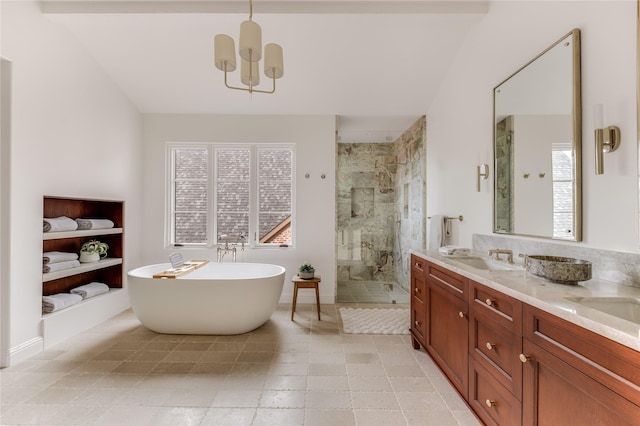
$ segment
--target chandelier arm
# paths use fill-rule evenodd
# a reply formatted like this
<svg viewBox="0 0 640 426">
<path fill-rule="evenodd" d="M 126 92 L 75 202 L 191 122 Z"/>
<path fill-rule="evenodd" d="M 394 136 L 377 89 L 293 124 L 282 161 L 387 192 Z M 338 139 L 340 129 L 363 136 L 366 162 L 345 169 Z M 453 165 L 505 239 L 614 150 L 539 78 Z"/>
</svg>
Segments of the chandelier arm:
<svg viewBox="0 0 640 426">
<path fill-rule="evenodd" d="M 275 93 L 276 87 L 276 78 L 274 77 L 272 78 L 273 82 L 273 87 L 271 91 L 261 90 L 255 89 L 251 86 L 248 88 L 238 87 L 232 86 L 228 84 L 227 76 L 227 72 L 225 69 L 224 76 L 224 83 L 226 88 L 237 90 L 246 91 L 250 93 L 257 92 L 255 93 L 260 93 L 271 94 Z"/>
</svg>

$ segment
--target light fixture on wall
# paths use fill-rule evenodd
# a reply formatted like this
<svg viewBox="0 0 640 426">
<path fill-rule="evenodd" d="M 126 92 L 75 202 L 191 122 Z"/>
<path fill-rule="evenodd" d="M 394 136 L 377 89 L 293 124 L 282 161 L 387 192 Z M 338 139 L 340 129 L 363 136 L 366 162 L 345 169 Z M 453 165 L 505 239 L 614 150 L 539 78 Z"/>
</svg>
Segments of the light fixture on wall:
<svg viewBox="0 0 640 426">
<path fill-rule="evenodd" d="M 259 83 L 259 63 L 262 58 L 262 38 L 261 27 L 252 20 L 253 8 L 252 0 L 249 1 L 250 9 L 249 20 L 243 21 L 240 28 L 239 51 L 241 66 L 241 82 L 248 87 L 235 87 L 228 84 L 227 75 L 236 69 L 235 44 L 233 38 L 225 34 L 217 34 L 214 39 L 214 48 L 215 66 L 224 72 L 224 83 L 227 88 L 244 91 L 270 94 L 275 92 L 276 88 L 275 80 L 281 78 L 284 72 L 283 65 L 283 51 L 280 45 L 273 43 L 264 46 L 264 72 L 267 77 L 272 79 L 273 83 L 272 91 L 260 90 L 255 88 Z"/>
<path fill-rule="evenodd" d="M 596 104 L 594 110 L 595 143 L 595 173 L 598 175 L 604 173 L 603 154 L 614 151 L 620 146 L 620 129 L 616 126 L 603 127 L 603 108 L 602 104 Z"/>
<path fill-rule="evenodd" d="M 488 164 L 482 164 L 477 166 L 477 182 L 476 191 L 479 192 L 481 191 L 481 180 L 487 180 L 489 176 L 489 168 Z"/>
</svg>

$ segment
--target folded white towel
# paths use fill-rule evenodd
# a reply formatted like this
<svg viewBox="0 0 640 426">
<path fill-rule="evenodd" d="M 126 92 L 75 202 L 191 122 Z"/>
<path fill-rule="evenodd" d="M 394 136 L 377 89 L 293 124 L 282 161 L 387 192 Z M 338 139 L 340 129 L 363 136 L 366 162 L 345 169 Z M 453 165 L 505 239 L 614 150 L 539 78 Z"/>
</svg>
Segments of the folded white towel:
<svg viewBox="0 0 640 426">
<path fill-rule="evenodd" d="M 80 295 L 67 293 L 61 293 L 42 297 L 43 301 L 42 308 L 43 313 L 49 313 L 57 311 L 66 308 L 82 301 L 82 297 Z"/>
<path fill-rule="evenodd" d="M 101 229 L 108 229 L 114 227 L 114 222 L 108 219 L 93 219 L 77 218 L 76 221 L 78 226 L 77 230 Z"/>
<path fill-rule="evenodd" d="M 84 299 L 96 296 L 100 294 L 106 293 L 110 290 L 107 284 L 96 282 L 91 283 L 74 288 L 71 291 L 72 294 L 76 294 L 80 295 Z"/>
<path fill-rule="evenodd" d="M 62 262 L 67 261 L 77 260 L 79 257 L 77 253 L 65 252 L 54 251 L 50 252 L 43 252 L 43 264 L 49 264 Z"/>
<path fill-rule="evenodd" d="M 73 260 L 69 261 L 65 261 L 56 263 L 43 264 L 43 273 L 47 273 L 51 272 L 64 270 L 79 267 L 81 263 L 77 260 Z"/>
<path fill-rule="evenodd" d="M 72 231 L 77 230 L 78 226 L 77 222 L 74 220 L 65 216 L 61 216 L 56 218 L 43 218 L 43 232 L 51 232 Z"/>
</svg>

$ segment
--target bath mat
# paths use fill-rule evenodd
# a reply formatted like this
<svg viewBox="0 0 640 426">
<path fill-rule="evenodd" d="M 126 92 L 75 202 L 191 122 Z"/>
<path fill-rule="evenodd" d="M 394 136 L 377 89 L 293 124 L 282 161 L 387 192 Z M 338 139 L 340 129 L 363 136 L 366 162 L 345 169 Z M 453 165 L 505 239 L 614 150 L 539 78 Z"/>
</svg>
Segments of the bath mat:
<svg viewBox="0 0 640 426">
<path fill-rule="evenodd" d="M 362 308 L 339 308 L 343 323 L 343 332 L 347 334 L 409 334 L 410 322 L 410 313 L 409 309 Z"/>
</svg>

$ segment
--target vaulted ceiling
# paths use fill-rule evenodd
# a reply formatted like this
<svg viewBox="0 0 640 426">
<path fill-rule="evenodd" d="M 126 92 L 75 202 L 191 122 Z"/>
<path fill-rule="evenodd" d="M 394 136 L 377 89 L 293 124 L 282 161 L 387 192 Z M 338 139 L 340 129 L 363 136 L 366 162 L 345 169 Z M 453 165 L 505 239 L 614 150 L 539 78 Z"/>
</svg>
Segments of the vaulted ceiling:
<svg viewBox="0 0 640 426">
<path fill-rule="evenodd" d="M 461 44 L 475 24 L 488 11 L 487 1 L 319 0 L 254 0 L 252 19 L 262 27 L 263 44 L 274 42 L 283 46 L 285 74 L 277 83 L 276 94 L 253 94 L 224 88 L 223 72 L 215 68 L 213 61 L 213 37 L 223 32 L 238 40 L 240 23 L 249 18 L 249 0 L 203 1 L 116 1 L 68 1 L 46 0 L 41 2 L 42 11 L 51 21 L 67 28 L 85 47 L 142 113 L 231 114 L 335 114 L 343 117 L 343 131 L 372 132 L 403 130 L 425 113 Z M 237 70 L 230 78 L 232 85 L 240 84 Z M 262 85 L 268 84 L 267 78 L 261 75 Z"/>
</svg>

